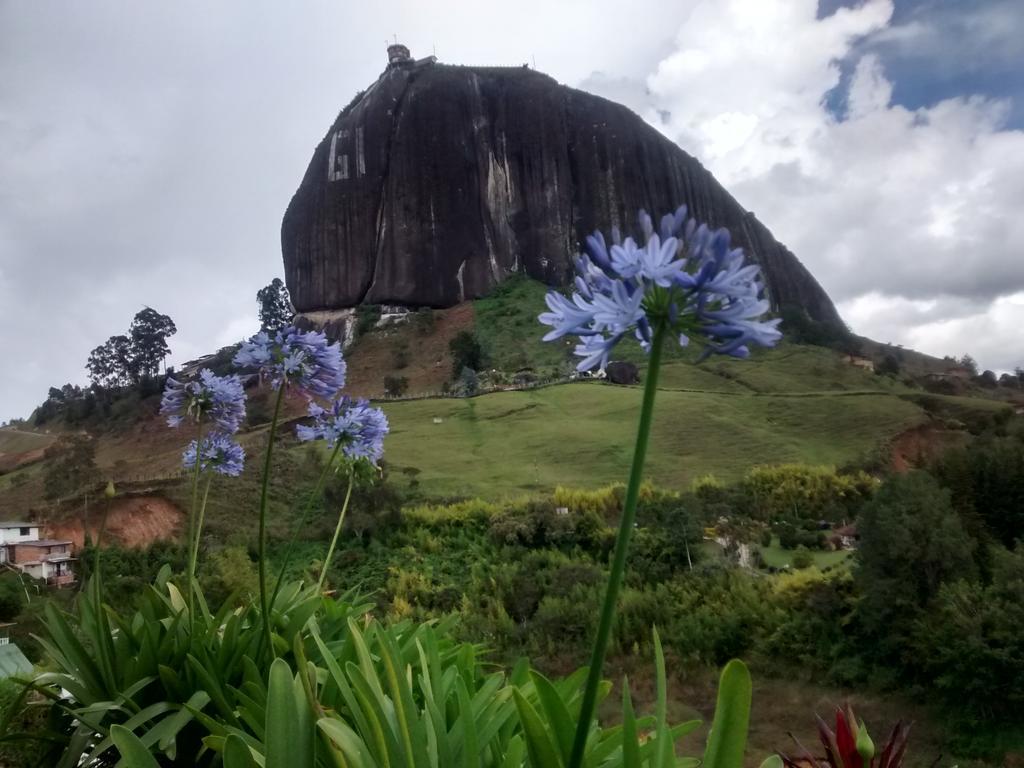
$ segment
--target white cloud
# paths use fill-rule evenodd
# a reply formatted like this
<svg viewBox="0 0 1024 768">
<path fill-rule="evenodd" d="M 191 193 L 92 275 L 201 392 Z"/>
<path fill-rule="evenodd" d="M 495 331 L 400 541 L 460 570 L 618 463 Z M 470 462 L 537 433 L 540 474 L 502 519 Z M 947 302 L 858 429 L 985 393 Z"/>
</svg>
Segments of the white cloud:
<svg viewBox="0 0 1024 768">
<path fill-rule="evenodd" d="M 646 118 L 705 164 L 726 187 L 802 259 L 838 303 L 856 331 L 934 353 L 973 353 L 984 366 L 1005 368 L 1024 357 L 1024 343 L 1011 319 L 1020 317 L 1016 298 L 1024 289 L 1024 183 L 1024 132 L 1005 128 L 1007 104 L 967 94 L 912 111 L 892 102 L 893 86 L 878 55 L 861 54 L 845 87 L 846 111 L 840 118 L 826 106 L 826 98 L 841 82 L 840 62 L 854 54 L 865 37 L 889 34 L 892 5 L 888 0 L 873 0 L 819 20 L 816 0 L 704 0 L 697 2 L 676 36 L 675 49 L 649 74 Z M 894 306 L 905 323 L 889 323 Z"/>
</svg>

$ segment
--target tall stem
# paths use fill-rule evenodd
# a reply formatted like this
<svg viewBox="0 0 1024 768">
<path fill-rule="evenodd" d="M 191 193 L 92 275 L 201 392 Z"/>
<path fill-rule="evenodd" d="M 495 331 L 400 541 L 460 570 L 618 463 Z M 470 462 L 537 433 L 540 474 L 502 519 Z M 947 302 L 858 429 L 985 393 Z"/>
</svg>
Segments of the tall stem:
<svg viewBox="0 0 1024 768">
<path fill-rule="evenodd" d="M 658 322 L 654 330 L 632 465 L 604 601 L 592 654 L 570 761 L 569 768 L 581 767 L 602 674 L 606 651 L 611 632 L 618 597 L 622 582 L 628 548 L 634 525 L 637 505 L 650 433 L 663 343 L 666 331 L 664 322 Z"/>
<path fill-rule="evenodd" d="M 263 635 L 262 641 L 266 643 L 272 658 L 276 658 L 276 652 L 272 644 L 267 586 L 266 561 L 266 513 L 268 497 L 268 490 L 273 448 L 286 383 L 282 380 L 279 385 L 273 416 L 269 432 L 268 446 L 266 450 L 262 481 L 259 515 L 258 548 L 258 566 Z"/>
<path fill-rule="evenodd" d="M 192 481 L 188 544 L 189 552 L 192 548 L 195 536 L 199 481 L 201 470 L 203 427 L 200 415 L 198 422 L 198 431 L 196 441 L 195 461 Z M 190 615 L 192 614 L 194 585 L 194 572 L 190 569 L 187 575 L 187 603 Z"/>
<path fill-rule="evenodd" d="M 190 589 L 195 577 L 200 537 L 204 521 L 206 507 L 212 479 L 212 474 L 207 478 L 193 533 L 193 539 L 191 544 L 188 574 L 189 579 Z"/>
<path fill-rule="evenodd" d="M 299 533 L 304 527 L 313 504 L 319 497 L 327 476 L 329 472 L 333 467 L 342 445 L 342 441 L 338 440 L 323 470 L 311 495 L 308 499 L 293 532 L 280 567 L 270 601 L 271 608 L 274 605 L 282 585 Z"/>
<path fill-rule="evenodd" d="M 333 557 L 334 551 L 342 529 L 344 520 L 350 500 L 354 482 L 355 466 L 353 465 L 350 470 L 349 481 L 345 498 L 331 542 L 325 559 L 323 565 L 318 583 L 318 590 L 322 592 L 330 563 Z"/>
<path fill-rule="evenodd" d="M 94 563 L 95 579 L 98 585 L 101 584 L 101 577 L 100 573 L 101 563 L 101 545 L 104 535 L 107 522 L 107 516 L 109 511 L 109 507 L 105 506 L 95 545 Z"/>
</svg>

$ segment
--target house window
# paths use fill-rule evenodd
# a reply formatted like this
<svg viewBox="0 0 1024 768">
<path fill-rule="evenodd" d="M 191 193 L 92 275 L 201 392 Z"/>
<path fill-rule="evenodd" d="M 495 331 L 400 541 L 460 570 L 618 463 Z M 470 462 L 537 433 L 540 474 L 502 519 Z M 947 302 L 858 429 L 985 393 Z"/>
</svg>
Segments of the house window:
<svg viewBox="0 0 1024 768">
<path fill-rule="evenodd" d="M 29 536 L 30 534 L 30 528 L 28 527 L 22 527 L 19 529 L 21 537 L 22 536 Z"/>
</svg>

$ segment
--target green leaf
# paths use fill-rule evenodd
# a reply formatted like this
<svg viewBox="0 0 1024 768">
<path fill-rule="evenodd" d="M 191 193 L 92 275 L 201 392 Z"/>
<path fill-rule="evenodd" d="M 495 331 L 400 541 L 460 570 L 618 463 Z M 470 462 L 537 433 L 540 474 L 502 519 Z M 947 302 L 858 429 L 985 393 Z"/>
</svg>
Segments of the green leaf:
<svg viewBox="0 0 1024 768">
<path fill-rule="evenodd" d="M 117 764 L 118 768 L 159 768 L 158 763 L 138 737 L 124 726 L 114 724 L 110 730 L 111 737 L 121 756 Z"/>
<path fill-rule="evenodd" d="M 551 741 L 550 736 L 536 710 L 518 689 L 514 689 L 515 702 L 522 724 L 532 768 L 561 768 L 562 764 L 555 747 Z"/>
<path fill-rule="evenodd" d="M 760 768 L 783 768 L 784 764 L 780 756 L 776 754 L 773 754 L 768 757 L 761 763 Z"/>
<path fill-rule="evenodd" d="M 657 695 L 656 714 L 656 750 L 655 765 L 661 768 L 673 768 L 675 761 L 674 741 L 671 736 L 667 715 L 667 679 L 664 655 L 659 633 L 655 627 L 653 634 L 656 664 Z"/>
<path fill-rule="evenodd" d="M 354 768 L 371 768 L 377 765 L 365 743 L 347 724 L 335 718 L 321 718 L 316 724 L 326 738 L 342 752 Z"/>
<path fill-rule="evenodd" d="M 623 685 L 623 725 L 622 732 L 623 768 L 641 768 L 639 744 L 635 715 L 629 690 L 628 678 L 624 678 Z"/>
<path fill-rule="evenodd" d="M 571 755 L 575 730 L 575 724 L 566 704 L 550 681 L 539 672 L 531 671 L 531 678 L 534 683 L 540 702 L 557 740 L 563 762 L 568 763 Z"/>
<path fill-rule="evenodd" d="M 727 664 L 721 674 L 715 713 L 710 732 L 704 758 L 704 768 L 742 768 L 749 723 L 752 689 L 750 674 L 744 662 L 734 659 Z"/>
<path fill-rule="evenodd" d="M 267 765 L 272 767 L 293 765 L 300 766 L 314 766 L 313 743 L 310 714 L 300 682 L 294 678 L 287 662 L 279 658 L 271 664 L 269 679 L 266 716 L 265 741 Z"/>
<path fill-rule="evenodd" d="M 250 750 L 243 739 L 236 734 L 230 734 L 225 740 L 222 759 L 224 768 L 254 768 L 257 764 L 253 758 Z"/>
</svg>

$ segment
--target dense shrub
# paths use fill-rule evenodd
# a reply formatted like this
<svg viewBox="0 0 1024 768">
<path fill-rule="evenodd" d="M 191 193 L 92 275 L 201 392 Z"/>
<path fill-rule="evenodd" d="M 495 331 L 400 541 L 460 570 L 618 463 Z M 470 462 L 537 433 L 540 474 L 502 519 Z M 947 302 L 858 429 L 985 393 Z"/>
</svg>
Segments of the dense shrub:
<svg viewBox="0 0 1024 768">
<path fill-rule="evenodd" d="M 963 580 L 943 585 L 928 612 L 923 615 L 914 642 L 925 679 L 932 680 L 936 690 L 953 709 L 967 709 L 970 714 L 982 721 L 1012 717 L 1024 710 L 1024 560 L 1024 547 L 1013 552 L 998 550 L 994 558 L 992 580 L 987 586 Z"/>
<path fill-rule="evenodd" d="M 977 544 L 966 533 L 951 503 L 949 492 L 939 487 L 932 477 L 921 471 L 888 479 L 871 502 L 865 505 L 858 522 L 860 539 L 855 577 L 861 596 L 858 606 L 858 616 L 874 645 L 875 658 L 899 665 L 908 651 L 914 626 L 944 584 L 974 578 L 976 571 L 973 553 Z"/>
<path fill-rule="evenodd" d="M 873 495 L 878 483 L 863 471 L 847 474 L 838 472 L 832 467 L 796 464 L 754 468 L 747 473 L 741 485 L 748 500 L 750 513 L 758 519 L 770 521 L 785 518 L 838 521 L 847 518 L 853 518 L 861 505 Z"/>
</svg>

